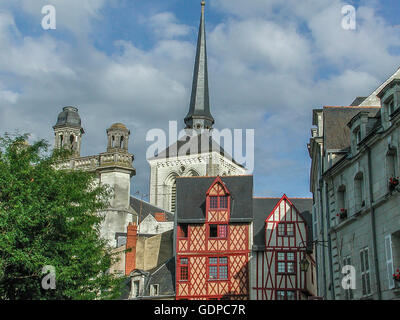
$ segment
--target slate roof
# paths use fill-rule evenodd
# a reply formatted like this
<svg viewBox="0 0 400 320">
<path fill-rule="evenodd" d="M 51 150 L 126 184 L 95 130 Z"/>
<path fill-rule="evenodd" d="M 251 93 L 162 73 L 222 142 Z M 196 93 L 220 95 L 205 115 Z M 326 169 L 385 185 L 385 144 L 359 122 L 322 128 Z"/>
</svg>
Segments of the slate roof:
<svg viewBox="0 0 400 320">
<path fill-rule="evenodd" d="M 380 108 L 378 107 L 369 107 L 347 106 L 325 106 L 323 110 L 324 114 L 323 120 L 324 122 L 324 143 L 326 149 L 334 149 L 341 150 L 349 147 L 350 143 L 350 129 L 347 125 L 350 120 L 357 114 L 362 111 L 365 111 L 369 113 L 371 117 L 376 115 Z"/>
<path fill-rule="evenodd" d="M 198 36 L 195 65 L 193 75 L 193 80 L 191 97 L 189 111 L 185 119 L 185 123 L 189 129 L 193 127 L 193 119 L 205 119 L 205 126 L 211 127 L 214 123 L 214 119 L 211 114 L 210 109 L 209 97 L 208 74 L 207 60 L 206 39 L 204 9 L 204 5 L 202 5 L 202 10 Z"/>
<path fill-rule="evenodd" d="M 154 284 L 159 284 L 159 296 L 171 295 L 175 295 L 175 258 L 173 257 L 167 261 L 160 266 L 158 266 L 148 271 L 149 273 L 145 286 L 144 293 L 143 291 L 143 296 L 146 297 L 150 296 L 150 286 Z"/>
<path fill-rule="evenodd" d="M 76 107 L 68 106 L 67 107 L 63 107 L 63 111 L 58 115 L 57 122 L 54 127 L 64 126 L 68 126 L 81 128 L 81 119 L 79 115 L 78 110 Z"/>
<path fill-rule="evenodd" d="M 253 214 L 254 218 L 253 225 L 253 243 L 254 249 L 259 250 L 263 250 L 265 246 L 265 220 L 280 200 L 282 198 L 253 198 Z M 289 198 L 289 199 L 297 209 L 306 222 L 308 226 L 310 241 L 312 237 L 312 198 Z M 308 245 L 308 249 L 311 249 L 311 240 Z"/>
<path fill-rule="evenodd" d="M 176 179 L 177 206 L 176 214 L 178 223 L 205 223 L 205 206 L 206 192 L 217 177 L 181 177 Z M 231 222 L 251 222 L 252 218 L 253 202 L 252 198 L 253 192 L 253 175 L 246 176 L 225 176 L 221 177 L 222 182 L 226 185 L 231 195 Z"/>
<path fill-rule="evenodd" d="M 366 97 L 356 97 L 354 101 L 349 105 L 351 106 L 358 106 L 368 98 Z"/>
<path fill-rule="evenodd" d="M 206 131 L 196 136 L 191 137 L 190 135 L 187 135 L 153 157 L 150 158 L 150 160 L 157 159 L 171 158 L 180 156 L 198 154 L 213 152 L 217 152 L 226 158 L 239 166 L 244 168 L 242 164 L 237 163 L 228 152 L 227 152 L 212 138 L 212 134 Z"/>
<path fill-rule="evenodd" d="M 171 213 L 153 205 L 145 201 L 132 196 L 130 198 L 130 205 L 137 215 L 140 223 L 150 214 L 154 217 L 155 217 L 155 213 L 157 213 L 164 212 L 166 217 L 166 222 L 169 222 L 174 221 L 174 215 Z"/>
</svg>

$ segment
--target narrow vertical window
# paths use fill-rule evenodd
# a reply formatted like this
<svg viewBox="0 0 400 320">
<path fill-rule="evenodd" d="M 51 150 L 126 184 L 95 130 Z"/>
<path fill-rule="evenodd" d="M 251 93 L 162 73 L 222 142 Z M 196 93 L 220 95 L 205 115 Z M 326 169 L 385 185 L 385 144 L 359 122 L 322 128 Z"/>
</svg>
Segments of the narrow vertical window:
<svg viewBox="0 0 400 320">
<path fill-rule="evenodd" d="M 363 296 L 371 294 L 370 274 L 369 263 L 369 252 L 368 248 L 369 247 L 365 248 L 360 251 L 361 273 L 362 294 Z"/>
<path fill-rule="evenodd" d="M 217 209 L 218 207 L 218 197 L 216 196 L 211 196 L 210 199 L 210 208 L 213 209 Z"/>
<path fill-rule="evenodd" d="M 394 271 L 393 260 L 392 245 L 392 241 L 391 236 L 390 234 L 385 237 L 385 249 L 386 261 L 387 271 L 388 283 L 388 287 L 389 289 L 393 289 L 395 287 L 395 283 L 393 277 Z"/>
<path fill-rule="evenodd" d="M 220 198 L 220 207 L 221 209 L 225 209 L 228 208 L 228 197 L 226 196 L 222 196 L 218 197 Z"/>
<path fill-rule="evenodd" d="M 175 212 L 176 208 L 176 180 L 175 180 L 171 188 L 171 212 Z"/>
<path fill-rule="evenodd" d="M 188 258 L 180 258 L 180 280 L 185 281 L 189 280 L 188 279 L 189 272 L 188 271 Z"/>
</svg>

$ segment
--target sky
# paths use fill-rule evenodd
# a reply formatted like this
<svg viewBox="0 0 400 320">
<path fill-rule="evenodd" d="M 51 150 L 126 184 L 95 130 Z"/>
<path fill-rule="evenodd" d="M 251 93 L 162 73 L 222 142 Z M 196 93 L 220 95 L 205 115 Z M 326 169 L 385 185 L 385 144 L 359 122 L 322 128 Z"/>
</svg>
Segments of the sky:
<svg viewBox="0 0 400 320">
<path fill-rule="evenodd" d="M 0 0 L 0 134 L 7 132 L 31 133 L 31 141 L 44 138 L 53 144 L 53 126 L 63 106 L 77 106 L 85 132 L 83 137 L 81 156 L 97 154 L 106 150 L 106 129 L 113 123 L 122 121 L 130 130 L 129 151 L 135 155 L 136 174 L 131 181 L 131 192 L 149 193 L 149 166 L 146 159 L 146 150 L 152 144 L 145 139 L 147 131 L 156 128 L 168 129 L 168 120 L 176 121 L 182 130 L 189 105 L 201 0 Z M 394 0 L 338 1 L 333 0 L 206 0 L 206 24 L 211 112 L 215 119 L 214 128 L 255 129 L 254 196 L 278 197 L 285 193 L 290 197 L 309 197 L 310 160 L 307 149 L 312 125 L 312 110 L 327 105 L 349 105 L 355 97 L 369 95 L 400 67 L 400 1 Z M 346 4 L 356 8 L 356 30 L 345 30 L 342 26 L 342 8 Z M 42 9 L 47 4 L 56 8 L 56 30 L 43 30 L 41 23 L 43 18 Z"/>
</svg>

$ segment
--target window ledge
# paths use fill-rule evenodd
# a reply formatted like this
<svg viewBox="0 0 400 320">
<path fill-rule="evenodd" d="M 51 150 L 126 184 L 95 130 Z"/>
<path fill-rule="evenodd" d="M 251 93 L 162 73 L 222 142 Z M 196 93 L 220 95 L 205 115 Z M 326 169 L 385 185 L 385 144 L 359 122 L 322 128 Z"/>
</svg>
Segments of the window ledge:
<svg viewBox="0 0 400 320">
<path fill-rule="evenodd" d="M 207 279 L 207 282 L 227 282 L 230 280 L 228 279 Z"/>
</svg>

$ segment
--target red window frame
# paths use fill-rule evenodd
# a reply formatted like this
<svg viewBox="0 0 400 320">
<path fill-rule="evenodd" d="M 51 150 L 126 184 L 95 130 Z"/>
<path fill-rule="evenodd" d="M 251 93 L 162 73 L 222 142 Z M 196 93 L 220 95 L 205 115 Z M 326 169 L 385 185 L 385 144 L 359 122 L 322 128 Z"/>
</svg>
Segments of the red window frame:
<svg viewBox="0 0 400 320">
<path fill-rule="evenodd" d="M 229 260 L 227 256 L 214 256 L 212 257 L 208 257 L 207 264 L 207 277 L 208 281 L 227 281 L 229 278 Z M 211 274 L 215 274 L 216 276 L 215 278 L 211 278 Z M 226 277 L 222 278 L 221 277 L 221 273 Z M 220 269 L 223 268 L 225 269 Z M 222 272 L 220 271 L 223 270 Z"/>
<path fill-rule="evenodd" d="M 212 223 L 208 224 L 208 238 L 211 239 L 226 239 L 228 236 L 228 224 L 221 224 Z M 217 235 L 216 237 L 212 236 L 211 235 L 211 226 L 216 226 L 217 228 Z"/>
<path fill-rule="evenodd" d="M 296 253 L 293 251 L 278 251 L 277 254 L 276 265 L 276 269 L 278 274 L 296 274 Z M 289 271 L 289 267 L 288 269 L 289 264 L 293 264 L 293 271 Z M 293 255 L 293 259 L 288 259 L 288 254 Z M 280 271 L 282 263 L 284 267 L 284 271 Z M 283 260 L 280 256 L 280 254 L 283 254 Z"/>
<path fill-rule="evenodd" d="M 229 196 L 227 195 L 223 195 L 219 196 L 209 196 L 209 209 L 212 210 L 227 210 L 229 206 Z"/>
<path fill-rule="evenodd" d="M 179 281 L 189 281 L 189 258 L 187 257 L 180 257 L 179 260 Z M 184 275 L 184 277 L 181 276 Z"/>
<path fill-rule="evenodd" d="M 294 237 L 295 229 L 294 223 L 290 222 L 280 222 L 279 224 L 278 222 L 277 232 L 278 236 L 283 237 Z M 288 234 L 288 226 L 289 224 L 292 228 L 292 233 L 290 234 Z M 283 235 L 281 232 L 280 227 L 282 227 L 283 225 Z"/>
</svg>

